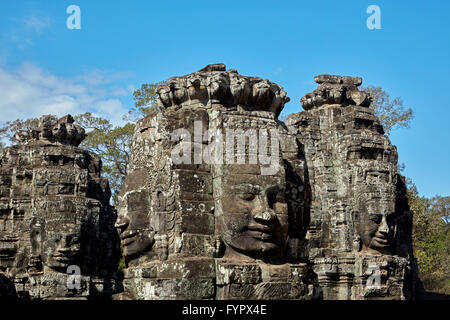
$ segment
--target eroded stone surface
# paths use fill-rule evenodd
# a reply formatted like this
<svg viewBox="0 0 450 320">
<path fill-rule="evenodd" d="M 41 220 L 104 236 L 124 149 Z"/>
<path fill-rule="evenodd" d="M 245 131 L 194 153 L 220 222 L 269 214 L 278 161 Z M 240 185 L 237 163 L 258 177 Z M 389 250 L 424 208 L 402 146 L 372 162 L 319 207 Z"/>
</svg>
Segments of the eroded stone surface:
<svg viewBox="0 0 450 320">
<path fill-rule="evenodd" d="M 16 133 L 15 137 L 18 142 L 23 145 L 34 145 L 50 143 L 61 145 L 71 145 L 78 146 L 86 136 L 84 129 L 78 125 L 74 124 L 74 120 L 70 114 L 60 119 L 53 116 L 48 115 L 40 117 L 38 128 L 29 130 L 23 130 Z"/>
<path fill-rule="evenodd" d="M 367 93 L 358 90 L 357 87 L 362 84 L 362 79 L 358 77 L 341 76 L 331 75 L 317 75 L 314 79 L 317 84 L 318 82 L 318 88 L 311 93 L 307 93 L 301 100 L 302 107 L 306 110 L 319 107 L 328 104 L 352 105 L 363 106 L 369 106 L 371 101 Z"/>
<path fill-rule="evenodd" d="M 205 67 L 197 72 L 181 77 L 174 77 L 168 80 L 166 85 L 160 86 L 157 91 L 160 106 L 164 108 L 176 108 L 198 104 L 204 107 L 211 107 L 212 104 L 218 103 L 223 105 L 232 106 L 238 105 L 258 110 L 273 112 L 278 116 L 282 109 L 285 103 L 289 101 L 284 90 L 279 86 L 265 79 L 254 77 L 242 76 L 234 69 L 226 70 L 225 64 L 213 64 Z"/>
</svg>

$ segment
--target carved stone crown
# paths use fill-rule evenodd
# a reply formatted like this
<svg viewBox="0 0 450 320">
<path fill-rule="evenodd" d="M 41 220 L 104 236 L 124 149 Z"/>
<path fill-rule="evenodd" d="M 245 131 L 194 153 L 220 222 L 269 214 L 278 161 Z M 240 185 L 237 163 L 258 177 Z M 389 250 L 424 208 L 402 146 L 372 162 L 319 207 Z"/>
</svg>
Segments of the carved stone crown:
<svg viewBox="0 0 450 320">
<path fill-rule="evenodd" d="M 227 107 L 233 107 L 239 105 L 257 110 L 273 112 L 277 117 L 285 105 L 290 100 L 286 93 L 282 87 L 265 79 L 254 77 L 242 76 L 234 69 L 226 70 L 225 64 L 212 64 L 196 72 L 180 77 L 175 77 L 171 78 L 163 85 L 157 88 L 160 107 L 164 109 L 167 108 L 195 104 L 201 104 L 206 107 L 210 106 L 215 103 L 219 103 Z"/>
<path fill-rule="evenodd" d="M 37 128 L 33 129 L 19 131 L 14 135 L 19 144 L 23 145 L 45 143 L 49 143 L 78 146 L 86 136 L 85 130 L 81 126 L 74 124 L 74 120 L 71 115 L 67 115 L 58 120 L 58 119 L 50 115 L 44 115 L 39 120 L 39 124 Z"/>
<path fill-rule="evenodd" d="M 359 77 L 339 76 L 333 75 L 319 75 L 313 78 L 317 84 L 318 82 L 318 88 L 311 93 L 306 94 L 300 101 L 304 110 L 309 110 L 315 107 L 319 107 L 325 104 L 340 104 L 355 105 L 367 107 L 370 105 L 371 101 L 369 95 L 365 92 L 357 90 L 362 83 L 362 79 Z"/>
</svg>

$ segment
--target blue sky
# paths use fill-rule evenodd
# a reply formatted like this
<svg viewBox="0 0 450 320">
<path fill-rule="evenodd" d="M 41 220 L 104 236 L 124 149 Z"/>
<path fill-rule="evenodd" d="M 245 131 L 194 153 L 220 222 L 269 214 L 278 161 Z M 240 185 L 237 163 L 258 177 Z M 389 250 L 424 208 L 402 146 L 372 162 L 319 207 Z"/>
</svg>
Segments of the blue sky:
<svg viewBox="0 0 450 320">
<path fill-rule="evenodd" d="M 405 106 L 414 108 L 415 116 L 410 129 L 400 129 L 391 133 L 391 140 L 398 148 L 401 163 L 407 164 L 404 174 L 413 179 L 422 195 L 450 195 L 449 144 L 450 139 L 448 86 L 450 77 L 450 1 L 381 1 L 377 0 L 331 1 L 214 1 L 146 1 L 76 0 L 34 1 L 0 1 L 0 124 L 8 120 L 38 116 L 45 113 L 64 114 L 91 111 L 120 123 L 121 116 L 132 104 L 132 91 L 143 83 L 156 82 L 195 71 L 210 63 L 222 62 L 243 74 L 267 78 L 283 86 L 292 100 L 283 110 L 284 115 L 302 110 L 298 99 L 315 89 L 314 75 L 325 73 L 363 77 L 363 84 L 381 86 L 393 97 L 402 96 Z M 366 27 L 367 7 L 373 4 L 381 8 L 381 30 L 370 30 Z M 66 8 L 73 3 L 81 8 L 81 30 L 68 30 Z"/>
</svg>

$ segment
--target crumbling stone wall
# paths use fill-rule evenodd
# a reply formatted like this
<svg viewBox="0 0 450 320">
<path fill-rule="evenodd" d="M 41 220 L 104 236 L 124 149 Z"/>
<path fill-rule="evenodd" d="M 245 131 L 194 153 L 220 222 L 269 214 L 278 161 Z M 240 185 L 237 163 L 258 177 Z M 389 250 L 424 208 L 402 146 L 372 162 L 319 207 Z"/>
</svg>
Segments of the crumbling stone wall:
<svg viewBox="0 0 450 320">
<path fill-rule="evenodd" d="M 101 296 L 112 290 L 109 283 L 116 266 L 120 253 L 114 227 L 116 216 L 109 204 L 110 192 L 107 179 L 100 177 L 101 161 L 98 156 L 78 147 L 85 136 L 84 129 L 74 124 L 71 115 L 58 119 L 51 116 L 41 116 L 38 129 L 23 131 L 16 134 L 17 145 L 5 148 L 0 151 L 0 270 L 3 280 L 1 285 L 12 296 L 28 299 L 89 298 Z M 72 273 L 79 271 L 79 284 L 69 279 Z"/>
</svg>

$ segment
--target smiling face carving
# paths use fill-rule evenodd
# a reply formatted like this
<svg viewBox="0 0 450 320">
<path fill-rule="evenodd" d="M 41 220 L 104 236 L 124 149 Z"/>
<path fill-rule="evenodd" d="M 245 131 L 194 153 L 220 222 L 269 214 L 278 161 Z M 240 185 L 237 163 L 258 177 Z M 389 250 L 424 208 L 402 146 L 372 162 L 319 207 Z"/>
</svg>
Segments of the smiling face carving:
<svg viewBox="0 0 450 320">
<path fill-rule="evenodd" d="M 231 256 L 237 253 L 253 258 L 270 259 L 281 257 L 286 242 L 288 230 L 288 207 L 285 200 L 285 189 L 284 180 L 279 176 L 260 176 L 245 174 L 230 174 L 223 178 L 221 204 L 222 212 L 216 219 L 218 231 L 227 248 L 224 256 Z"/>
<path fill-rule="evenodd" d="M 147 191 L 130 191 L 126 188 L 131 181 L 136 181 L 137 179 L 146 176 L 138 172 L 133 175 L 129 175 L 125 181 L 124 191 L 125 195 L 119 207 L 119 215 L 114 226 L 117 228 L 120 235 L 121 243 L 125 260 L 128 263 L 150 252 L 154 243 L 154 236 L 155 232 L 150 224 L 150 213 L 149 203 L 150 197 Z"/>
<path fill-rule="evenodd" d="M 356 225 L 358 233 L 362 243 L 362 252 L 381 254 L 388 254 L 392 253 L 392 246 L 395 233 L 395 219 L 394 202 L 368 201 L 370 202 L 361 204 L 360 211 L 356 216 Z"/>
<path fill-rule="evenodd" d="M 134 212 L 131 217 L 125 216 L 119 216 L 115 226 L 119 229 L 121 242 L 123 249 L 123 254 L 127 262 L 136 258 L 150 251 L 154 243 L 154 232 L 149 226 L 147 214 L 142 212 Z"/>
<path fill-rule="evenodd" d="M 77 224 L 61 224 L 54 222 L 46 224 L 47 234 L 47 240 L 46 242 L 47 248 L 44 247 L 44 264 L 55 270 L 65 272 L 69 265 L 79 265 L 80 252 L 81 246 L 81 226 Z"/>
</svg>

